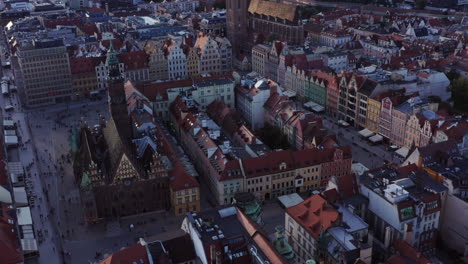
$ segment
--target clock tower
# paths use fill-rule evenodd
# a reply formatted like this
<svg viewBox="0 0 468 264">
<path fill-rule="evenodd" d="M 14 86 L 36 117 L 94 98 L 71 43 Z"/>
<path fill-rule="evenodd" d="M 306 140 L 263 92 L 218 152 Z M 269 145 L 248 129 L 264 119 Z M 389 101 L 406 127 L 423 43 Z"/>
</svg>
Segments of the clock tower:
<svg viewBox="0 0 468 264">
<path fill-rule="evenodd" d="M 124 80 L 121 73 L 120 68 L 120 62 L 117 55 L 118 53 L 114 50 L 113 45 L 111 40 L 110 44 L 109 49 L 107 53 L 106 64 L 108 71 L 108 97 L 110 114 L 112 119 L 114 119 L 117 128 L 127 136 L 131 136 L 127 130 L 130 126 L 129 117 L 128 115 L 126 98 L 124 86 Z"/>
</svg>

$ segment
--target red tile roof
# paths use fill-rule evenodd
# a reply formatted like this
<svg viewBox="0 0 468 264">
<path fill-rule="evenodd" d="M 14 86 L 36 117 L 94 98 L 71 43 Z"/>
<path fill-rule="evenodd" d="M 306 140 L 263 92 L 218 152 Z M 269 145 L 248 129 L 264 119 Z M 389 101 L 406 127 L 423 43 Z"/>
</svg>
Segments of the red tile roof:
<svg viewBox="0 0 468 264">
<path fill-rule="evenodd" d="M 181 163 L 175 165 L 173 170 L 169 172 L 170 180 L 170 187 L 173 191 L 177 191 L 186 189 L 190 189 L 199 187 L 199 185 L 195 178 L 188 174 Z"/>
<path fill-rule="evenodd" d="M 419 169 L 417 165 L 412 163 L 398 168 L 397 167 L 398 172 L 403 175 L 407 175 L 413 172 L 417 172 Z"/>
<path fill-rule="evenodd" d="M 11 210 L 6 207 L 10 204 L 0 204 L 0 208 L 1 212 L 4 217 L 0 219 L 0 263 L 13 264 L 22 263 L 23 259 L 16 236 L 16 232 L 12 232 L 14 229 L 14 225 L 8 223 L 7 221 L 8 219 L 15 220 L 10 217 L 8 211 Z"/>
<path fill-rule="evenodd" d="M 352 197 L 360 193 L 359 190 L 359 186 L 357 182 L 356 175 L 353 173 L 345 175 L 344 175 L 340 177 L 337 177 L 340 196 L 343 199 L 347 199 Z"/>
<path fill-rule="evenodd" d="M 100 264 L 120 264 L 143 263 L 150 263 L 149 261 L 147 252 L 145 247 L 139 244 L 135 244 L 137 245 L 134 245 L 119 251 L 107 257 L 107 258 L 100 262 Z"/>
<path fill-rule="evenodd" d="M 101 62 L 105 62 L 106 57 L 76 57 L 70 59 L 70 65 L 71 73 L 74 74 L 91 73 L 95 73 L 95 67 L 101 63 Z"/>
<path fill-rule="evenodd" d="M 125 70 L 128 71 L 136 70 L 148 67 L 149 56 L 147 55 L 145 51 L 134 51 L 132 52 L 120 53 L 118 55 L 120 62 L 124 63 L 125 67 Z"/>
<path fill-rule="evenodd" d="M 398 261 L 394 260 L 388 261 L 393 264 L 411 263 L 415 263 L 414 262 L 421 264 L 428 264 L 433 263 L 422 255 L 418 250 L 412 247 L 406 242 L 402 240 L 397 240 L 393 242 L 394 249 L 398 252 L 400 257 L 403 257 L 401 258 L 397 258 Z M 399 260 L 403 259 L 408 258 L 412 261 L 408 261 L 400 262 Z"/>
<path fill-rule="evenodd" d="M 339 213 L 329 205 L 323 197 L 317 194 L 310 197 L 299 204 L 292 207 L 286 209 L 287 214 L 290 216 L 310 234 L 314 239 L 318 240 L 321 233 L 327 230 L 339 221 Z"/>
<path fill-rule="evenodd" d="M 238 178 L 243 178 L 243 177 L 240 165 L 239 160 L 233 159 L 235 160 L 228 160 L 224 167 L 224 169 L 222 173 L 220 175 L 219 181 L 230 180 Z"/>
<path fill-rule="evenodd" d="M 102 40 L 101 42 L 102 46 L 103 46 L 107 49 L 109 49 L 110 45 L 110 41 L 112 41 L 113 47 L 116 50 L 120 50 L 124 45 L 124 44 L 121 39 L 115 38 L 117 39 L 109 40 Z"/>
<path fill-rule="evenodd" d="M 156 101 L 156 96 L 161 95 L 163 100 L 168 100 L 167 93 L 167 89 L 177 88 L 188 87 L 192 86 L 195 82 L 218 79 L 227 78 L 233 79 L 232 75 L 215 75 L 217 76 L 203 77 L 195 79 L 190 79 L 170 81 L 137 85 L 138 90 L 148 98 L 152 101 Z"/>
<path fill-rule="evenodd" d="M 285 43 L 280 41 L 276 41 L 274 42 L 275 48 L 277 55 L 278 57 L 281 54 L 283 47 L 284 49 Z"/>
<path fill-rule="evenodd" d="M 285 264 L 289 262 L 283 258 L 276 250 L 266 234 L 257 223 L 254 222 L 248 217 L 240 210 L 237 208 L 237 218 L 240 224 L 242 225 L 249 235 L 255 242 L 259 248 L 269 261 L 270 263 L 281 264 Z"/>
<path fill-rule="evenodd" d="M 290 171 L 295 169 L 293 158 L 293 150 L 281 150 L 283 151 L 272 152 L 262 156 L 253 158 L 245 159 L 242 161 L 245 173 L 247 178 L 257 177 L 270 174 L 275 173 Z M 283 163 L 287 166 L 280 170 L 280 164 L 284 164 Z"/>
<path fill-rule="evenodd" d="M 447 135 L 448 139 L 452 139 L 456 141 L 457 142 L 461 142 L 463 138 L 463 137 L 468 131 L 468 124 L 467 122 L 457 123 L 445 122 L 438 130 L 442 131 Z"/>
<path fill-rule="evenodd" d="M 185 80 L 181 80 L 164 82 L 156 83 L 151 83 L 147 84 L 137 85 L 139 90 L 147 97 L 152 101 L 156 101 L 157 95 L 161 96 L 163 100 L 168 100 L 167 91 L 168 89 L 177 88 L 188 87 L 192 86 L 193 82 L 190 78 Z"/>
</svg>

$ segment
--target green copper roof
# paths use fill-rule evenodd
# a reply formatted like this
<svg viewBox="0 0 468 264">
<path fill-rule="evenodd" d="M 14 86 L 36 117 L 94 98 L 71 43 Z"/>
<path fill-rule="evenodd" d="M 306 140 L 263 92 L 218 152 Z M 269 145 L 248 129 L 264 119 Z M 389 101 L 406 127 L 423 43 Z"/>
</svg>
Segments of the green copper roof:
<svg viewBox="0 0 468 264">
<path fill-rule="evenodd" d="M 261 211 L 261 206 L 255 201 L 253 201 L 249 203 L 243 205 L 242 208 L 245 214 L 249 216 L 252 220 L 256 222 L 258 219 L 260 215 Z"/>
<path fill-rule="evenodd" d="M 116 52 L 113 47 L 113 43 L 114 42 L 110 41 L 109 49 L 107 53 L 107 57 L 106 62 L 107 65 L 115 65 L 119 64 L 119 60 L 117 56 L 117 52 Z"/>
<path fill-rule="evenodd" d="M 70 141 L 70 147 L 73 154 L 74 152 L 74 154 L 78 152 L 78 147 L 80 143 L 80 139 L 78 135 L 78 132 L 75 126 L 73 126 L 71 131 L 71 135 L 69 139 Z"/>
<path fill-rule="evenodd" d="M 278 226 L 274 229 L 276 229 L 276 240 L 272 241 L 275 248 L 278 252 L 280 254 L 287 259 L 293 259 L 294 257 L 294 253 L 292 248 L 286 240 L 284 234 L 284 229 L 282 226 Z"/>
<path fill-rule="evenodd" d="M 80 186 L 82 187 L 80 188 L 84 188 L 91 184 L 91 181 L 87 172 L 83 172 L 83 175 Z"/>
</svg>

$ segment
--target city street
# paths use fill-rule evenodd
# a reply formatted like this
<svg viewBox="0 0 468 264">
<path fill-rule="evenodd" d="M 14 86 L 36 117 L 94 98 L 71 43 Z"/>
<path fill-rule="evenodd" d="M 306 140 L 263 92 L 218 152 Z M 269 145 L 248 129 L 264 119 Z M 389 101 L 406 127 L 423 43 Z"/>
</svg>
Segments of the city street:
<svg viewBox="0 0 468 264">
<path fill-rule="evenodd" d="M 54 191 L 55 180 L 51 174 L 44 174 L 40 163 L 37 158 L 34 142 L 31 138 L 31 133 L 27 121 L 27 113 L 23 112 L 18 101 L 18 95 L 12 94 L 8 97 L 2 96 L 0 100 L 3 110 L 6 105 L 10 104 L 15 107 L 15 111 L 3 113 L 4 118 L 10 119 L 16 122 L 17 126 L 17 134 L 19 139 L 19 146 L 8 151 L 8 155 L 9 161 L 21 161 L 26 171 L 26 178 L 32 183 L 27 187 L 32 189 L 35 196 L 35 206 L 30 208 L 37 238 L 38 231 L 43 234 L 43 239 L 39 240 L 39 249 L 40 255 L 36 262 L 41 263 L 63 263 L 60 253 L 61 251 L 61 242 L 58 234 L 57 223 L 54 216 L 57 197 L 57 191 Z M 11 72 L 3 70 L 3 76 L 11 76 Z"/>
<path fill-rule="evenodd" d="M 343 146 L 348 145 L 352 147 L 353 157 L 353 161 L 361 163 L 365 165 L 369 169 L 377 167 L 381 165 L 386 161 L 393 162 L 399 164 L 400 160 L 394 156 L 394 153 L 386 150 L 386 145 L 382 143 L 382 144 L 373 145 L 367 140 L 363 138 L 359 135 L 358 130 L 353 127 L 349 127 L 347 128 L 341 127 L 337 124 L 335 119 L 322 115 L 323 123 L 324 127 L 325 127 L 336 134 L 338 143 Z"/>
</svg>

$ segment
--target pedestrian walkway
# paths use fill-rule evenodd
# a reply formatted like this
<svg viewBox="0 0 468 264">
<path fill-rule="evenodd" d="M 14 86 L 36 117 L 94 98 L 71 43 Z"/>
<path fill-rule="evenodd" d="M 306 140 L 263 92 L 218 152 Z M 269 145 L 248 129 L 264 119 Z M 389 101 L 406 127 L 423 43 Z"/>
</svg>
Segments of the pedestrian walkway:
<svg viewBox="0 0 468 264">
<path fill-rule="evenodd" d="M 119 221 L 115 220 L 113 221 L 111 221 L 107 222 L 106 227 L 106 237 L 115 237 L 121 235 L 122 231 L 122 229 L 120 225 Z"/>
</svg>

